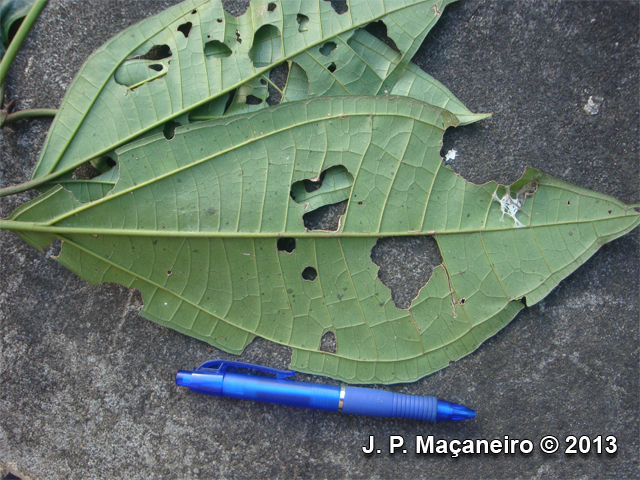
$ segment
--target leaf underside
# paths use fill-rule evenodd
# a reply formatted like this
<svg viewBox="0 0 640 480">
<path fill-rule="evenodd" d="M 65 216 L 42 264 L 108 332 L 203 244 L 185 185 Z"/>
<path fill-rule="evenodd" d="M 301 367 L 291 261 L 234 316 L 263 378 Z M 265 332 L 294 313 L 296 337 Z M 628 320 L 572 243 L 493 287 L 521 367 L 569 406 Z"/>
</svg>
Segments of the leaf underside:
<svg viewBox="0 0 640 480">
<path fill-rule="evenodd" d="M 237 354 L 257 335 L 292 348 L 292 370 L 324 375 L 355 383 L 390 383 L 414 381 L 469 353 L 504 326 L 527 304 L 535 304 L 606 242 L 624 234 L 639 225 L 638 211 L 608 196 L 580 189 L 529 168 L 517 183 L 507 187 L 492 183 L 472 185 L 443 165 L 439 153 L 445 128 L 460 123 L 451 112 L 407 97 L 368 96 L 336 97 L 306 100 L 177 128 L 171 141 L 158 133 L 118 150 L 117 167 L 94 180 L 114 186 L 108 193 L 87 187 L 73 190 L 88 203 L 80 203 L 71 191 L 59 186 L 16 210 L 7 222 L 28 242 L 42 249 L 55 237 L 64 241 L 58 261 L 91 283 L 116 282 L 142 291 L 145 317 Z M 397 308 L 379 278 L 370 253 L 380 236 L 433 235 L 444 260 L 407 310 Z M 349 201 L 337 232 L 306 231 L 301 217 L 306 211 L 346 197 Z M 336 353 L 320 352 L 321 339 L 327 331 L 336 334 Z M 291 252 L 277 249 L 279 238 L 294 238 Z M 308 183 L 323 177 L 320 189 L 304 189 Z M 314 270 L 315 276 L 302 276 L 306 269 Z"/>
<path fill-rule="evenodd" d="M 338 15 L 328 1 L 282 2 L 252 1 L 245 15 L 234 17 L 224 11 L 220 1 L 188 0 L 123 31 L 91 55 L 74 80 L 52 125 L 33 175 L 34 179 L 52 174 L 69 182 L 73 169 L 97 157 L 111 154 L 117 148 L 141 136 L 160 132 L 170 121 L 182 125 L 199 120 L 260 110 L 266 107 L 269 86 L 280 90 L 282 102 L 302 100 L 320 96 L 393 94 L 408 96 L 450 110 L 463 123 L 470 123 L 487 116 L 470 112 L 450 91 L 409 61 L 451 0 L 389 0 L 382 2 L 350 1 L 348 11 Z M 363 29 L 368 23 L 381 21 L 398 52 Z M 271 69 L 286 62 L 289 68 L 285 85 L 276 86 L 270 78 Z"/>
</svg>

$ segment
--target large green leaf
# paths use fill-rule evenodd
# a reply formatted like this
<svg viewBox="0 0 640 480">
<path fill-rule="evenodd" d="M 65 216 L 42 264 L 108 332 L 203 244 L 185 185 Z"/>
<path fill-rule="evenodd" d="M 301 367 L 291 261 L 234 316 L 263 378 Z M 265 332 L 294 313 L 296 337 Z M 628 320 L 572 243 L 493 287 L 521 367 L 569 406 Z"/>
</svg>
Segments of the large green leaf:
<svg viewBox="0 0 640 480">
<path fill-rule="evenodd" d="M 283 101 L 301 100 L 320 95 L 369 95 L 390 93 L 394 84 L 402 78 L 409 61 L 450 0 L 352 0 L 346 13 L 338 15 L 327 1 L 289 2 L 253 0 L 244 16 L 234 17 L 224 12 L 220 1 L 189 0 L 123 31 L 95 52 L 81 69 L 66 95 L 58 115 L 53 123 L 33 175 L 33 179 L 63 176 L 90 159 L 110 154 L 114 149 L 143 135 L 160 131 L 171 121 L 184 124 L 194 119 L 259 110 L 266 106 L 270 69 L 286 61 L 290 67 L 286 87 L 281 88 Z M 448 109 L 468 123 L 487 116 L 473 114 L 444 87 L 428 75 L 413 67 L 402 83 L 416 86 L 402 93 Z M 374 21 L 382 22 L 399 53 L 361 28 Z"/>
<path fill-rule="evenodd" d="M 83 204 L 61 186 L 19 208 L 8 220 L 0 221 L 0 228 L 13 230 L 36 247 L 43 248 L 55 237 L 64 241 L 58 261 L 91 283 L 116 282 L 141 290 L 145 302 L 142 316 L 232 352 L 239 353 L 257 335 L 293 348 L 292 369 L 325 375 L 355 383 L 412 381 L 448 365 L 473 350 L 507 324 L 524 305 L 536 303 L 605 243 L 635 228 L 640 221 L 637 210 L 610 197 L 573 186 L 530 169 L 512 186 L 471 184 L 444 166 L 439 154 L 444 129 L 459 122 L 450 112 L 409 98 L 376 96 L 323 98 L 284 104 L 256 112 L 178 128 L 171 141 L 160 134 L 125 147 L 118 152 L 119 177 L 111 193 Z M 371 251 L 381 236 L 434 235 L 444 260 L 407 310 L 396 308 L 371 259 Z M 306 210 L 347 197 L 347 208 L 337 232 L 306 231 L 301 217 Z M 331 330 L 338 344 L 336 353 L 320 352 L 321 338 Z M 311 189 L 300 188 L 305 182 L 317 182 Z M 328 182 L 317 187 L 323 173 Z"/>
</svg>

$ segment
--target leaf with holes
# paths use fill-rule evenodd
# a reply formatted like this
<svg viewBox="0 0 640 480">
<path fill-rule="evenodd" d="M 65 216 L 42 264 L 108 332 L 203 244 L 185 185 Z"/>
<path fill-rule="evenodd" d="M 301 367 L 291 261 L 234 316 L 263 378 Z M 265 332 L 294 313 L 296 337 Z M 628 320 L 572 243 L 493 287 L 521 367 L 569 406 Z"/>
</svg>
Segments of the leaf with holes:
<svg viewBox="0 0 640 480">
<path fill-rule="evenodd" d="M 58 261 L 91 283 L 116 282 L 141 290 L 144 301 L 142 316 L 233 353 L 240 353 L 256 335 L 292 348 L 292 369 L 338 378 L 353 383 L 386 383 L 414 381 L 469 353 L 504 326 L 527 304 L 535 304 L 605 243 L 630 231 L 640 223 L 637 205 L 627 206 L 608 196 L 576 187 L 530 169 L 512 186 L 470 184 L 444 165 L 439 154 L 444 129 L 459 122 L 451 112 L 404 97 L 340 97 L 288 103 L 254 112 L 177 128 L 171 141 L 159 133 L 118 150 L 118 178 L 113 190 L 101 198 L 86 189 L 82 203 L 61 185 L 17 209 L 8 220 L 0 220 L 0 228 L 12 230 L 34 246 L 44 249 L 55 237 L 63 241 Z M 401 236 L 434 237 L 443 261 L 406 308 L 397 308 L 380 276 L 371 254 L 380 238 Z M 344 199 L 348 201 L 337 232 L 309 231 L 303 225 L 304 212 Z M 330 331 L 335 338 L 335 352 L 321 351 L 322 340 Z"/>
<path fill-rule="evenodd" d="M 41 186 L 51 180 L 71 181 L 71 173 L 76 167 L 96 158 L 113 157 L 115 149 L 141 136 L 160 132 L 171 133 L 175 126 L 213 117 L 259 110 L 266 107 L 270 91 L 284 102 L 324 95 L 370 95 L 391 93 L 398 82 L 397 92 L 446 108 L 468 123 L 488 116 L 472 113 L 443 86 L 418 68 L 405 72 L 411 58 L 450 0 L 364 1 L 351 0 L 346 11 L 335 12 L 328 1 L 289 2 L 253 0 L 245 14 L 236 18 L 225 12 L 220 1 L 189 0 L 123 31 L 95 52 L 84 65 L 68 90 L 58 115 L 53 122 L 31 181 L 19 186 L 0 190 L 1 195 Z M 381 40 L 364 29 L 372 24 Z"/>
</svg>

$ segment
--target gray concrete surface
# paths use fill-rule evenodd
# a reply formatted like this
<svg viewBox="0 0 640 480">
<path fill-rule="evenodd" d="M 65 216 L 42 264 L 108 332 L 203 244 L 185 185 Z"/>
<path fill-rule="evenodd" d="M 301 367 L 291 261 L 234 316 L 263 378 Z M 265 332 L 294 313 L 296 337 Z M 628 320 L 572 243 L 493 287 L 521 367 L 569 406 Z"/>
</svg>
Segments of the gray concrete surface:
<svg viewBox="0 0 640 480">
<path fill-rule="evenodd" d="M 354 417 L 194 395 L 173 385 L 176 370 L 191 369 L 206 359 L 230 356 L 137 316 L 141 296 L 115 284 L 94 288 L 7 232 L 0 232 L 0 471 L 31 479 L 157 478 L 637 478 L 639 463 L 639 230 L 604 247 L 539 304 L 522 312 L 513 322 L 474 353 L 442 371 L 412 384 L 388 387 L 394 391 L 415 394 L 434 394 L 478 409 L 478 419 L 462 423 L 432 425 L 399 420 Z M 459 155 L 450 165 L 468 180 L 513 182 L 527 164 L 567 181 L 632 202 L 639 201 L 639 3 L 635 1 L 549 1 L 465 0 L 448 8 L 414 60 L 451 89 L 473 110 L 494 112 L 492 119 L 445 134 L 445 152 L 454 147 Z M 18 107 L 57 107 L 76 71 L 91 52 L 119 30 L 174 3 L 169 0 L 52 0 L 18 57 L 7 83 L 9 96 L 18 98 Z M 0 130 L 0 186 L 28 179 L 50 122 L 38 119 Z M 531 439 L 537 446 L 532 454 L 464 456 L 413 454 L 416 435 L 434 435 L 436 439 Z M 617 454 L 544 455 L 536 443 L 545 436 L 616 436 Z M 279 367 L 287 366 L 288 351 L 264 341 L 255 341 L 239 359 Z M 388 435 L 403 435 L 409 453 L 387 453 Z M 32 194 L 0 199 L 0 215 L 4 217 Z M 582 109 L 591 95 L 605 98 L 599 114 L 590 116 Z M 367 457 L 360 449 L 373 434 L 384 453 Z M 381 261 L 395 266 L 414 245 Z M 238 1 L 227 4 L 241 10 Z"/>
</svg>

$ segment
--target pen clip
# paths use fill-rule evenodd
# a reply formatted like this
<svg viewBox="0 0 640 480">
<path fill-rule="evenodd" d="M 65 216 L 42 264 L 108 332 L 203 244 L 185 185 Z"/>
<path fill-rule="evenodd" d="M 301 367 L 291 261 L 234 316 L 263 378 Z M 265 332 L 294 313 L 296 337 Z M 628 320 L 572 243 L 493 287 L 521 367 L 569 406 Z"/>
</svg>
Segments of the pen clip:
<svg viewBox="0 0 640 480">
<path fill-rule="evenodd" d="M 288 371 L 257 365 L 241 362 L 217 359 L 215 360 L 211 360 L 204 363 L 195 369 L 194 372 L 198 372 L 202 370 L 214 370 L 218 373 L 224 373 L 228 367 L 237 368 L 241 368 L 274 374 L 279 379 L 290 377 L 295 375 L 295 371 Z"/>
</svg>

